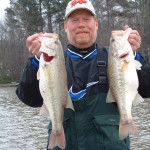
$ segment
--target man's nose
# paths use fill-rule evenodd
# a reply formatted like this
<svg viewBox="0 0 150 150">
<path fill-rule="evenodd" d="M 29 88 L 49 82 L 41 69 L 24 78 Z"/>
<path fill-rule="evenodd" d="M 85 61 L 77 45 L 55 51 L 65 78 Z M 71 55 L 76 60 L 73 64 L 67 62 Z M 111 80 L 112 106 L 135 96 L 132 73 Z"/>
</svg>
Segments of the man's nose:
<svg viewBox="0 0 150 150">
<path fill-rule="evenodd" d="M 85 23 L 84 19 L 80 19 L 78 25 L 80 27 L 85 27 Z"/>
</svg>

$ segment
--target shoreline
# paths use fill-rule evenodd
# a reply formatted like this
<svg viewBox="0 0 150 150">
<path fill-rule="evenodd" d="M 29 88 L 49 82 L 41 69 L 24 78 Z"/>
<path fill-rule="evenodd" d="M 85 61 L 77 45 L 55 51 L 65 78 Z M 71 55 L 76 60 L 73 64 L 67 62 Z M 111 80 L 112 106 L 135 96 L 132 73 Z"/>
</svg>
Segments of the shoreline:
<svg viewBox="0 0 150 150">
<path fill-rule="evenodd" d="M 15 83 L 2 84 L 0 84 L 0 87 L 13 87 L 18 85 L 19 84 L 15 82 Z"/>
</svg>

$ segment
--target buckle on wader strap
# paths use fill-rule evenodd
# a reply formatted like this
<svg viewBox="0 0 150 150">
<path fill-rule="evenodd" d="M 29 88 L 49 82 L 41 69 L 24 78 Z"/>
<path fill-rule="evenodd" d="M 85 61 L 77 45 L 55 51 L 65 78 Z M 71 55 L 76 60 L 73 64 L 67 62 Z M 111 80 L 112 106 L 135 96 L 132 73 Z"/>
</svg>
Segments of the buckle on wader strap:
<svg viewBox="0 0 150 150">
<path fill-rule="evenodd" d="M 106 48 L 101 48 L 98 50 L 97 65 L 99 73 L 99 90 L 101 93 L 105 93 L 108 92 L 108 84 L 107 69 L 108 54 L 108 53 Z"/>
</svg>

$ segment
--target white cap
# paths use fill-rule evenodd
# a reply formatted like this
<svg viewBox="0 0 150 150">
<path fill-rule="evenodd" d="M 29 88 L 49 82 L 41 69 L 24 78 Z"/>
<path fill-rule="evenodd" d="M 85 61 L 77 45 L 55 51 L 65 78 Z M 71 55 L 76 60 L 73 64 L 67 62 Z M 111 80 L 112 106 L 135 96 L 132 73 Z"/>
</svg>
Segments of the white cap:
<svg viewBox="0 0 150 150">
<path fill-rule="evenodd" d="M 66 8 L 65 17 L 66 18 L 74 11 L 78 9 L 85 9 L 89 11 L 95 16 L 96 16 L 96 14 L 94 8 L 92 4 L 89 0 L 71 0 L 68 4 Z"/>
</svg>

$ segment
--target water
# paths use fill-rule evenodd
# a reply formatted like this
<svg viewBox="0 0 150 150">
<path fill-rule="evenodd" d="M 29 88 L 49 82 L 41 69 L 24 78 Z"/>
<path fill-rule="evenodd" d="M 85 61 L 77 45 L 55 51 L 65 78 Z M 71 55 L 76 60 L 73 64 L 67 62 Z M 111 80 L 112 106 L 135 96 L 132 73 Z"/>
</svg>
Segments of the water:
<svg viewBox="0 0 150 150">
<path fill-rule="evenodd" d="M 15 94 L 15 87 L 11 87 L 3 88 L 0 87 L 0 150 L 46 150 L 47 136 L 47 126 L 49 122 L 48 118 L 44 118 L 39 115 L 39 108 L 32 108 L 20 102 Z"/>
<path fill-rule="evenodd" d="M 49 118 L 44 118 L 39 115 L 39 108 L 32 108 L 20 102 L 15 94 L 15 87 L 0 87 L 0 150 L 46 150 L 47 138 L 47 126 L 49 122 Z M 133 108 L 133 117 L 135 121 L 135 123 L 137 127 L 140 132 L 140 136 L 138 137 L 131 135 L 131 149 L 134 150 L 150 150 L 150 108 L 149 110 L 150 103 L 150 99 L 145 99 L 145 102 L 144 102 L 137 106 Z"/>
<path fill-rule="evenodd" d="M 133 107 L 132 114 L 134 115 L 132 115 L 134 119 L 135 125 L 136 123 L 137 128 L 139 131 L 140 136 L 138 137 L 136 137 L 132 135 L 130 136 L 131 138 L 131 146 L 133 150 L 150 150 L 150 108 L 149 110 L 150 106 L 150 99 L 145 99 L 144 102 L 143 102 L 139 105 L 135 107 Z"/>
</svg>

